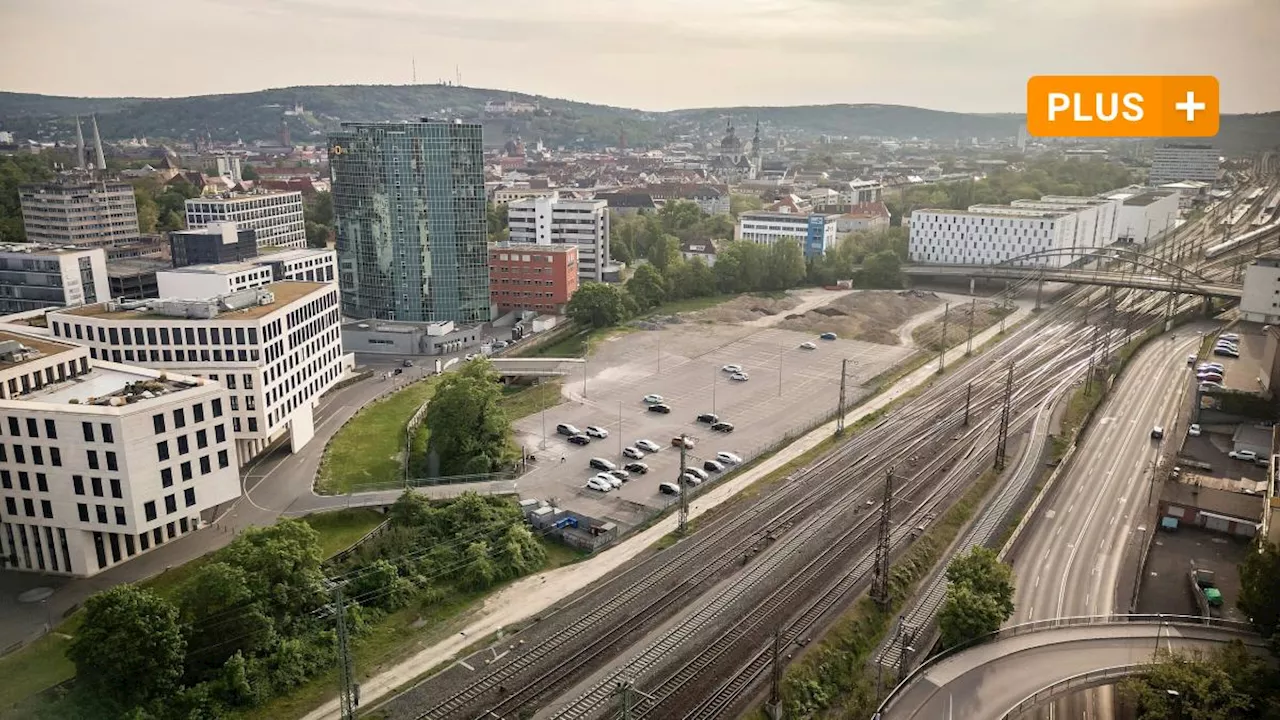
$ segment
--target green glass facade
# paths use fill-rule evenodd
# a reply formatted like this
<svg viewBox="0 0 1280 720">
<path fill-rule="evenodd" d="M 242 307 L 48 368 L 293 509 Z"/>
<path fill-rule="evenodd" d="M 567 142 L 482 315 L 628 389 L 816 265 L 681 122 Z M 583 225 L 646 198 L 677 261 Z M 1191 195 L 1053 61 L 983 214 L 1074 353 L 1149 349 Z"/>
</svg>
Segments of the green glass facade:
<svg viewBox="0 0 1280 720">
<path fill-rule="evenodd" d="M 481 124 L 426 120 L 406 123 L 342 123 L 342 130 L 329 135 L 329 154 L 343 315 L 350 317 L 422 322 L 451 320 L 464 325 L 491 320 Z"/>
</svg>

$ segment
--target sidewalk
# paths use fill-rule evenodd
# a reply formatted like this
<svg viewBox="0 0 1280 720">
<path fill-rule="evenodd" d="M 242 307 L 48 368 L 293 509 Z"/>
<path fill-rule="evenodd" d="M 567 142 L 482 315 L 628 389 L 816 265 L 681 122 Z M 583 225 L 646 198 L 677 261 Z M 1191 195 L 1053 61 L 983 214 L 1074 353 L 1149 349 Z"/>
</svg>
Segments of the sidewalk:
<svg viewBox="0 0 1280 720">
<path fill-rule="evenodd" d="M 518 580 L 485 600 L 484 605 L 475 614 L 476 619 L 459 633 L 414 655 L 396 666 L 360 682 L 362 703 L 366 707 L 430 670 L 450 661 L 479 638 L 483 638 L 506 626 L 539 614 L 556 603 L 579 592 L 645 551 L 660 538 L 676 529 L 677 519 L 672 513 L 647 529 L 588 560 Z M 834 420 L 803 436 L 762 463 L 697 497 L 691 502 L 689 516 L 695 518 L 729 499 L 753 483 L 777 470 L 833 435 L 837 424 Z M 887 390 L 855 408 L 845 418 L 847 425 L 883 408 L 936 376 L 936 364 L 928 363 L 900 380 Z M 337 698 L 304 716 L 306 720 L 317 720 L 340 717 Z M 1018 303 L 1018 310 L 1005 320 L 1009 328 L 1032 315 L 1030 303 Z M 945 363 L 949 367 L 965 358 L 965 342 L 946 352 Z M 973 337 L 977 348 L 997 335 L 1000 328 L 998 324 Z"/>
</svg>

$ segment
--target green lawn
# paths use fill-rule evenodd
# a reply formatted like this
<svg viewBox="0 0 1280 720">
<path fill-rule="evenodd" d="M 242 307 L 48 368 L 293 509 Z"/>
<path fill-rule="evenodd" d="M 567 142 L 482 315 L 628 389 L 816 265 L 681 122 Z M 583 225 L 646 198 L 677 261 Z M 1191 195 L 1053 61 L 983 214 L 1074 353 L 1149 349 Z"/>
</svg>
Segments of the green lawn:
<svg viewBox="0 0 1280 720">
<path fill-rule="evenodd" d="M 301 518 L 319 533 L 322 552 L 326 558 L 346 549 L 383 522 L 387 517 L 384 513 L 368 508 L 356 508 L 338 511 L 311 515 Z"/>
<path fill-rule="evenodd" d="M 501 404 L 510 419 L 514 421 L 553 407 L 561 402 L 561 381 L 557 380 L 528 386 L 507 386 L 504 390 L 504 395 Z"/>
<path fill-rule="evenodd" d="M 402 460 L 406 424 L 416 411 L 434 392 L 438 381 L 437 377 L 421 381 L 364 408 L 341 428 L 328 445 L 317 479 L 317 491 L 326 494 L 339 494 L 359 490 L 364 486 L 383 486 L 403 480 Z"/>
</svg>

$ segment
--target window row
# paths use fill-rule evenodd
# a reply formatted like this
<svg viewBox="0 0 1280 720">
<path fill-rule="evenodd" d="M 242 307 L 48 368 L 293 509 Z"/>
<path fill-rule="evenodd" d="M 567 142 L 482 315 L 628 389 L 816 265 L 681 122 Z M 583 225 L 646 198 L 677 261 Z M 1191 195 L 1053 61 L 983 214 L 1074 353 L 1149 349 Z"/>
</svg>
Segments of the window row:
<svg viewBox="0 0 1280 720">
<path fill-rule="evenodd" d="M 73 324 L 64 321 L 52 323 L 55 336 L 71 339 L 93 341 L 114 346 L 130 346 L 187 345 L 191 346 L 224 345 L 256 345 L 258 341 L 258 330 L 254 327 L 119 327 L 108 327 Z"/>
<path fill-rule="evenodd" d="M 190 436 L 184 434 L 173 439 L 178 455 L 184 455 L 190 452 Z M 158 461 L 163 462 L 169 460 L 171 456 L 169 440 L 161 440 L 156 443 Z M 199 429 L 194 434 L 196 449 L 203 449 L 209 446 L 209 438 L 207 429 Z M 225 422 L 214 426 L 214 443 L 221 443 L 226 441 L 226 429 Z"/>
<path fill-rule="evenodd" d="M 46 448 L 39 446 L 25 446 L 18 444 L 10 446 L 0 442 L 0 463 L 7 462 L 12 462 L 16 464 L 27 464 L 29 458 L 31 464 L 41 466 L 46 465 Z M 53 466 L 58 467 L 62 466 L 61 450 L 57 447 L 48 447 L 48 463 Z"/>
</svg>

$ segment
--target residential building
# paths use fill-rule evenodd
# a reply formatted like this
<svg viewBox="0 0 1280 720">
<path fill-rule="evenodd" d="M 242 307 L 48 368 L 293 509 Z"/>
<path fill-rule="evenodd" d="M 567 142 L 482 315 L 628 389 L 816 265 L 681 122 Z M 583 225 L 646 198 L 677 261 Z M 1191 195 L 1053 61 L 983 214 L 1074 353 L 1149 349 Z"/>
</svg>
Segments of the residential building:
<svg viewBox="0 0 1280 720">
<path fill-rule="evenodd" d="M 753 211 L 740 214 L 735 229 L 735 239 L 770 245 L 783 238 L 792 238 L 799 242 L 806 257 L 819 257 L 836 242 L 838 216 L 817 213 L 805 214 L 786 212 Z"/>
<path fill-rule="evenodd" d="M 1280 251 L 1272 250 L 1257 257 L 1253 263 L 1246 267 L 1244 275 L 1242 294 L 1239 307 L 1241 318 L 1246 321 L 1271 325 L 1280 324 Z"/>
<path fill-rule="evenodd" d="M 202 228 L 214 223 L 234 222 L 240 228 L 254 230 L 258 246 L 270 246 L 286 248 L 304 248 L 306 243 L 302 196 L 300 192 L 229 192 L 217 196 L 188 199 L 185 206 L 187 227 L 193 229 Z"/>
<path fill-rule="evenodd" d="M 573 244 L 549 245 L 510 243 L 495 243 L 489 249 L 490 283 L 493 303 L 501 314 L 515 310 L 530 310 L 542 313 L 562 314 L 565 306 L 578 287 L 578 246 Z"/>
<path fill-rule="evenodd" d="M 451 320 L 464 325 L 491 320 L 488 262 L 487 220 L 481 124 L 425 120 L 405 123 L 343 123 L 341 131 L 329 135 L 329 152 L 343 314 L 347 317 L 422 322 Z"/>
<path fill-rule="evenodd" d="M 837 233 L 848 233 L 864 231 L 877 231 L 887 229 L 890 225 L 891 215 L 884 203 L 880 201 L 875 201 L 854 206 L 844 213 L 837 217 Z"/>
<path fill-rule="evenodd" d="M 234 222 L 214 222 L 196 229 L 170 232 L 169 236 L 172 267 L 179 268 L 195 265 L 215 264 L 244 261 L 257 257 L 258 249 L 255 230 L 247 227 L 240 227 Z"/>
<path fill-rule="evenodd" d="M 11 569 L 77 577 L 94 575 L 198 529 L 219 507 L 240 495 L 237 456 L 228 424 L 230 397 L 222 385 L 200 379 L 91 359 L 89 348 L 0 330 L 0 431 L 0 563 Z"/>
<path fill-rule="evenodd" d="M 680 250 L 682 258 L 687 261 L 697 258 L 701 259 L 708 267 L 714 266 L 717 253 L 715 245 L 709 241 L 701 242 L 685 242 L 681 244 Z"/>
<path fill-rule="evenodd" d="M 287 432 L 294 452 L 310 441 L 314 431 L 312 411 L 320 396 L 342 378 L 344 365 L 340 335 L 339 290 L 335 284 L 283 281 L 226 295 L 194 300 L 164 299 L 139 303 L 101 303 L 48 314 L 47 323 L 55 337 L 87 346 L 92 359 L 179 372 L 216 381 L 230 392 L 228 412 L 240 462 L 248 462 Z"/>
<path fill-rule="evenodd" d="M 908 247 L 911 262 L 927 264 L 995 264 L 1010 261 L 1024 255 L 1075 245 L 1077 213 L 1069 210 L 1038 210 L 1031 208 L 989 207 L 962 211 L 956 210 L 924 209 L 914 211 L 911 216 Z M 1012 264 L 1051 267 L 1062 267 L 1077 259 L 1064 255 L 1016 261 Z"/>
<path fill-rule="evenodd" d="M 580 280 L 601 282 L 606 280 L 606 272 L 610 263 L 610 221 L 607 201 L 598 198 L 591 200 L 572 200 L 555 197 L 547 197 L 515 201 L 508 205 L 509 238 L 511 242 L 543 245 L 572 244 L 578 247 L 578 272 Z"/>
<path fill-rule="evenodd" d="M 127 183 L 113 180 L 91 180 L 84 177 L 67 176 L 49 183 L 20 187 L 19 194 L 25 230 L 28 242 L 96 247 L 136 239 L 140 236 L 136 203 L 133 187 Z"/>
<path fill-rule="evenodd" d="M 647 193 L 637 192 L 609 192 L 607 193 L 596 193 L 595 199 L 605 201 L 611 213 L 623 215 L 634 215 L 643 212 L 656 211 L 657 207 L 653 197 Z"/>
<path fill-rule="evenodd" d="M 701 211 L 710 215 L 731 215 L 731 194 L 725 185 L 667 183 L 662 184 L 650 184 L 643 189 L 654 201 L 683 201 L 696 203 Z"/>
<path fill-rule="evenodd" d="M 104 250 L 100 247 L 75 250 L 35 243 L 14 243 L 0 245 L 0 315 L 48 307 L 72 306 L 104 301 L 111 297 Z"/>
<path fill-rule="evenodd" d="M 1148 180 L 1148 184 L 1155 185 L 1187 180 L 1192 180 L 1213 184 L 1218 181 L 1220 170 L 1220 155 L 1218 150 L 1210 145 L 1196 144 L 1167 144 L 1154 149 Z"/>
</svg>

